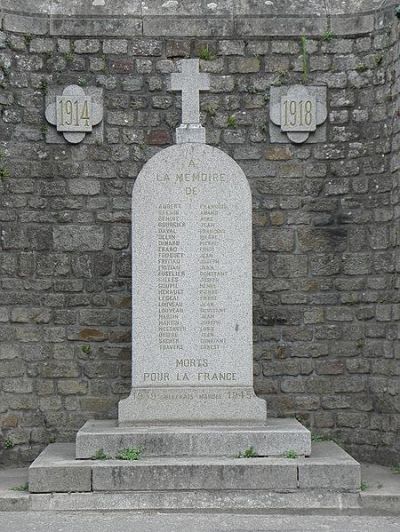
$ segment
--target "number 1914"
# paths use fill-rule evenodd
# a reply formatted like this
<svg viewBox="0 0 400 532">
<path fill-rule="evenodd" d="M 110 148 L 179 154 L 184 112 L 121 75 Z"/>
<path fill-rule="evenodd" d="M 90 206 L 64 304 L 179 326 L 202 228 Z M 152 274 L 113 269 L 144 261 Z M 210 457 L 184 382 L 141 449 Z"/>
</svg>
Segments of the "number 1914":
<svg viewBox="0 0 400 532">
<path fill-rule="evenodd" d="M 67 130 L 70 128 L 75 131 L 80 130 L 84 131 L 91 130 L 90 115 L 90 107 L 88 99 L 83 100 L 60 98 L 58 103 L 59 107 L 58 112 L 58 126 L 63 130 Z"/>
</svg>

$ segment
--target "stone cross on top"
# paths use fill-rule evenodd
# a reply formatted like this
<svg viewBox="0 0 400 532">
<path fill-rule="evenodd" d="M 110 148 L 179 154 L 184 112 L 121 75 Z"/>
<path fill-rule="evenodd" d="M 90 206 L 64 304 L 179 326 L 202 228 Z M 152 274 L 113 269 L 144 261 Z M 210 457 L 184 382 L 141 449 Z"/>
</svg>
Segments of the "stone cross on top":
<svg viewBox="0 0 400 532">
<path fill-rule="evenodd" d="M 173 91 L 182 91 L 182 124 L 176 130 L 176 140 L 177 144 L 188 142 L 205 143 L 205 130 L 200 123 L 200 115 L 199 90 L 209 90 L 209 74 L 199 73 L 199 59 L 188 59 L 179 61 L 183 71 L 179 73 L 173 73 L 171 76 L 171 82 L 170 89 Z"/>
</svg>

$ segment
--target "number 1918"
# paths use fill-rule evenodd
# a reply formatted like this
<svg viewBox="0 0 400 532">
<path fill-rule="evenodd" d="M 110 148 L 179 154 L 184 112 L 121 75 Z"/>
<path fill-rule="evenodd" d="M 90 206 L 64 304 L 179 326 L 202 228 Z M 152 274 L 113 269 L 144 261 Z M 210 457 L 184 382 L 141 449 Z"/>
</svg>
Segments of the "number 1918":
<svg viewBox="0 0 400 532">
<path fill-rule="evenodd" d="M 283 117 L 283 127 L 300 127 L 304 126 L 308 127 L 312 125 L 312 102 L 309 100 L 304 101 L 302 100 L 298 101 L 294 100 L 285 100 L 283 103 L 284 110 Z"/>
</svg>

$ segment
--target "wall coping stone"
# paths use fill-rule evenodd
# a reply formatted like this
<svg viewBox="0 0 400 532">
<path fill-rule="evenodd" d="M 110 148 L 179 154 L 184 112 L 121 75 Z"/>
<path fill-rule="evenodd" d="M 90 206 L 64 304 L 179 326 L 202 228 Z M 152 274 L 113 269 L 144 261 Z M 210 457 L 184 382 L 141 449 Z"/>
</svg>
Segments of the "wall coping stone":
<svg viewBox="0 0 400 532">
<path fill-rule="evenodd" d="M 395 21 L 394 7 L 398 0 L 332 0 L 328 3 L 320 0 L 281 0 L 273 3 L 256 0 L 224 0 L 217 2 L 202 0 L 181 1 L 173 0 L 83 0 L 0 0 L 0 18 L 3 30 L 19 33 L 60 36 L 83 36 L 128 37 L 132 36 L 155 37 L 213 37 L 234 38 L 268 36 L 297 37 L 301 35 L 318 36 L 330 28 L 337 37 L 368 34 L 375 29 L 379 30 Z"/>
</svg>

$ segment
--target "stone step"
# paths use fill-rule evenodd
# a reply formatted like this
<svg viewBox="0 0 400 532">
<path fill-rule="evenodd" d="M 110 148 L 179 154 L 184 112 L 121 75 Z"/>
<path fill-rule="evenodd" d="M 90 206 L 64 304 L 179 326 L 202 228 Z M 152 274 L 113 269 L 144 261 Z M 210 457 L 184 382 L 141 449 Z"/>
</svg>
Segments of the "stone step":
<svg viewBox="0 0 400 532">
<path fill-rule="evenodd" d="M 330 491 L 312 490 L 298 490 L 294 492 L 283 493 L 264 490 L 222 490 L 218 491 L 194 490 L 188 491 L 182 490 L 176 491 L 171 491 L 104 492 L 30 494 L 31 507 L 32 511 L 116 511 L 143 510 L 147 512 L 156 511 L 209 511 L 277 513 L 282 512 L 298 512 L 302 514 L 325 514 L 362 513 L 359 493 L 348 492 L 344 493 Z"/>
<path fill-rule="evenodd" d="M 265 426 L 245 427 L 241 426 L 161 427 L 118 427 L 115 420 L 90 420 L 79 430 L 76 440 L 76 459 L 89 459 L 95 455 L 96 451 L 103 449 L 106 455 L 115 456 L 119 450 L 127 448 L 141 448 L 143 457 L 151 457 L 220 456 L 234 457 L 250 447 L 254 448 L 258 456 L 282 456 L 288 451 L 293 451 L 299 456 L 309 456 L 311 452 L 311 434 L 304 426 L 295 419 L 286 418 L 280 419 L 269 418 Z"/>
<path fill-rule="evenodd" d="M 72 492 L 126 492 L 189 491 L 213 491 L 220 493 L 236 490 L 252 492 L 259 490 L 274 492 L 296 492 L 303 489 L 310 490 L 324 490 L 342 492 L 357 492 L 360 487 L 360 465 L 332 441 L 313 445 L 313 456 L 309 458 L 301 457 L 293 459 L 273 457 L 263 458 L 191 457 L 182 458 L 170 457 L 146 458 L 136 461 L 108 460 L 74 460 L 74 444 L 52 444 L 36 459 L 29 469 L 29 485 L 31 493 Z"/>
<path fill-rule="evenodd" d="M 49 444 L 30 466 L 28 472 L 29 492 L 34 493 L 71 492 L 87 492 L 92 490 L 92 466 L 97 462 L 75 460 L 75 445 L 72 443 Z"/>
</svg>

